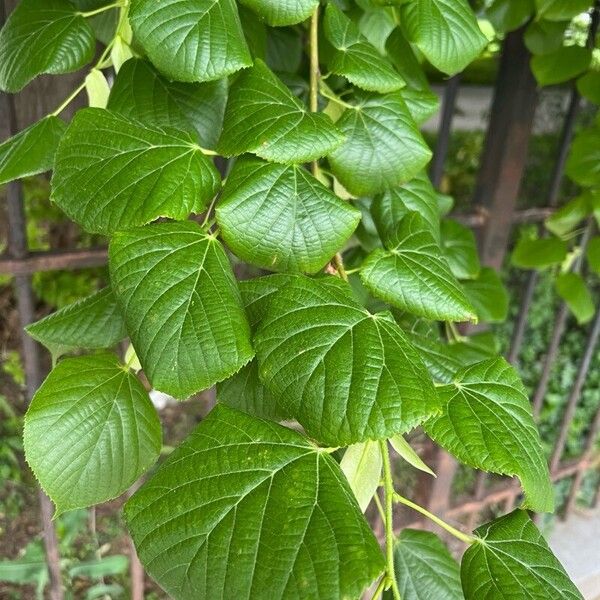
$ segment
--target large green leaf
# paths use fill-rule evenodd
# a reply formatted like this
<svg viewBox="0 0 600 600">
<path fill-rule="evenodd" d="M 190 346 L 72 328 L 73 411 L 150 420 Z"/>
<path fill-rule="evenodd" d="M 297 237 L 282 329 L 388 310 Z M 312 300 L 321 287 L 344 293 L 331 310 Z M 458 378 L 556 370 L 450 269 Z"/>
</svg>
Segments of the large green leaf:
<svg viewBox="0 0 600 600">
<path fill-rule="evenodd" d="M 14 180 L 48 171 L 53 167 L 56 148 L 67 126 L 60 118 L 53 116 L 48 116 L 0 144 L 0 185 Z"/>
<path fill-rule="evenodd" d="M 255 12 L 271 26 L 279 26 L 292 25 L 300 23 L 308 18 L 312 13 L 318 4 L 318 0 L 240 0 L 240 3 L 250 8 Z"/>
<path fill-rule="evenodd" d="M 201 144 L 209 148 L 215 147 L 221 132 L 227 96 L 227 83 L 225 79 L 203 83 L 185 83 L 171 82 L 164 78 L 147 62 L 140 59 L 131 59 L 125 63 L 119 71 L 111 91 L 108 108 L 129 118 L 137 119 L 145 123 L 172 127 L 182 130 L 196 132 Z"/>
<path fill-rule="evenodd" d="M 515 2 L 512 0 L 494 0 L 486 11 L 486 15 L 496 31 L 502 33 L 506 33 L 517 29 L 526 23 L 530 18 L 535 9 L 534 0 L 522 0 Z"/>
<path fill-rule="evenodd" d="M 267 269 L 288 271 L 315 272 L 321 269 L 343 245 L 355 229 L 360 219 L 360 212 L 339 198 L 301 166 L 273 164 L 254 158 L 238 160 L 227 180 L 223 194 L 216 211 L 217 219 L 223 238 L 232 251 L 245 261 Z"/>
<path fill-rule="evenodd" d="M 58 513 L 103 502 L 122 494 L 157 458 L 161 448 L 161 430 L 158 416 L 143 386 L 112 354 L 102 353 L 97 355 L 68 358 L 59 362 L 35 394 L 25 417 L 24 430 L 24 444 L 27 461 L 45 491 L 54 502 Z"/>
<path fill-rule="evenodd" d="M 129 19 L 136 39 L 143 47 L 153 64 L 170 79 L 189 82 L 219 79 L 251 65 L 251 57 L 243 34 L 235 0 L 161 0 L 132 0 L 129 12 Z"/>
<path fill-rule="evenodd" d="M 10 15 L 0 34 L 0 89 L 9 92 L 17 92 L 37 76 L 44 73 L 57 74 L 74 71 L 83 66 L 92 59 L 95 46 L 94 33 L 86 21 L 68 0 L 21 0 L 17 7 Z"/>
<path fill-rule="evenodd" d="M 591 4 L 590 0 L 535 0 L 538 14 L 538 18 L 542 18 L 547 20 L 560 21 L 569 20 L 578 15 L 588 10 Z"/>
<path fill-rule="evenodd" d="M 88 108 L 77 113 L 59 144 L 52 181 L 52 198 L 64 212 L 88 231 L 108 234 L 115 231 L 145 224 L 161 217 L 184 219 L 191 213 L 200 213 L 219 188 L 219 177 L 217 171 L 188 133 L 131 120 L 117 113 L 102 109 Z"/>
<path fill-rule="evenodd" d="M 479 600 L 483 598 L 526 598 L 532 600 L 583 600 L 582 595 L 570 580 L 567 574 L 526 512 L 520 510 L 516 510 L 480 527 L 475 532 L 479 539 L 468 548 L 463 557 L 461 567 L 461 579 L 466 600 Z"/>
<path fill-rule="evenodd" d="M 566 273 L 562 273 L 556 278 L 555 283 L 556 290 L 558 294 L 567 304 L 569 308 L 576 318 L 579 324 L 584 324 L 591 320 L 595 313 L 596 309 L 594 299 L 585 281 L 581 275 L 571 272 Z"/>
<path fill-rule="evenodd" d="M 432 91 L 425 89 L 421 90 L 410 87 L 404 87 L 401 92 L 403 98 L 408 108 L 410 113 L 417 124 L 421 125 L 429 119 L 438 111 L 440 102 L 438 96 Z"/>
<path fill-rule="evenodd" d="M 566 167 L 566 173 L 575 182 L 583 186 L 600 186 L 600 125 L 595 127 L 584 129 L 577 135 L 571 147 L 569 156 Z"/>
<path fill-rule="evenodd" d="M 193 222 L 155 224 L 129 232 L 117 233 L 112 239 L 109 252 L 109 262 L 112 284 L 123 313 L 128 331 L 145 373 L 155 388 L 179 398 L 184 398 L 198 391 L 206 389 L 236 372 L 253 357 L 249 336 L 249 328 L 229 261 L 220 243 Z"/>
<path fill-rule="evenodd" d="M 526 269 L 540 269 L 559 264 L 565 259 L 568 249 L 566 242 L 558 238 L 551 237 L 549 238 L 533 239 L 523 238 L 519 239 L 511 255 L 511 263 L 515 266 Z"/>
<path fill-rule="evenodd" d="M 462 283 L 469 301 L 474 308 L 477 315 L 480 321 L 491 323 L 494 322 L 503 322 L 506 318 L 508 314 L 509 304 L 509 298 L 508 293 L 497 272 L 493 268 L 483 267 L 476 279 L 467 281 Z"/>
<path fill-rule="evenodd" d="M 474 235 L 472 230 L 453 220 L 445 219 L 441 224 L 441 241 L 444 254 L 452 272 L 458 279 L 473 279 L 478 277 L 481 268 Z"/>
<path fill-rule="evenodd" d="M 436 240 L 440 239 L 440 221 L 438 207 L 438 194 L 433 187 L 429 178 L 423 171 L 407 182 L 376 197 L 373 202 L 371 208 L 372 215 L 381 239 L 385 242 L 394 238 L 398 225 L 403 218 L 412 211 L 420 214 Z"/>
<path fill-rule="evenodd" d="M 405 85 L 404 81 L 392 66 L 360 32 L 357 26 L 334 4 L 330 3 L 326 8 L 324 22 L 324 35 L 334 48 L 328 61 L 328 68 L 332 73 L 343 76 L 353 84 L 363 89 L 374 92 L 386 93 L 398 90 Z"/>
<path fill-rule="evenodd" d="M 449 75 L 461 71 L 480 54 L 488 41 L 481 31 L 474 14 L 466 0 L 418 0 L 406 2 L 401 5 L 401 25 L 408 39 L 420 49 L 432 65 Z"/>
<path fill-rule="evenodd" d="M 524 41 L 527 48 L 532 54 L 537 55 L 549 54 L 558 50 L 562 47 L 563 43 L 565 30 L 569 23 L 567 22 L 556 22 L 541 20 L 531 22 L 524 34 Z"/>
<path fill-rule="evenodd" d="M 425 72 L 410 43 L 404 35 L 400 27 L 396 27 L 391 33 L 386 41 L 385 48 L 388 56 L 408 86 L 413 89 L 418 90 L 429 90 L 429 83 Z"/>
<path fill-rule="evenodd" d="M 78 349 L 87 349 L 110 348 L 126 337 L 125 325 L 117 305 L 116 299 L 110 287 L 95 293 L 88 297 L 69 305 L 30 325 L 26 329 L 29 335 L 46 346 L 54 355 Z"/>
<path fill-rule="evenodd" d="M 329 153 L 341 143 L 343 138 L 328 116 L 324 114 L 308 112 L 306 108 L 277 77 L 269 69 L 263 61 L 257 59 L 253 67 L 243 72 L 231 87 L 225 116 L 223 133 L 218 146 L 219 152 L 227 157 L 249 152 L 267 160 L 283 163 L 301 163 L 317 159 Z"/>
<path fill-rule="evenodd" d="M 437 398 L 429 376 L 418 355 L 389 313 L 370 314 L 353 299 L 348 285 L 333 276 L 319 281 L 299 276 L 273 297 L 255 336 L 255 343 L 262 381 L 276 394 L 282 408 L 299 421 L 310 435 L 327 445 L 342 446 L 371 439 L 380 439 L 410 430 L 438 410 Z"/>
<path fill-rule="evenodd" d="M 154 579 L 176 600 L 211 600 L 215 598 L 265 600 L 277 598 L 327 600 L 359 597 L 364 589 L 384 568 L 383 555 L 336 462 L 299 433 L 218 404 L 209 415 L 125 506 L 125 513 L 140 559 Z"/>
<path fill-rule="evenodd" d="M 476 321 L 477 317 L 458 282 L 452 273 L 433 235 L 422 217 L 414 211 L 402 219 L 395 232 L 386 242 L 388 248 L 374 250 L 363 264 L 360 274 L 364 284 L 375 296 L 413 314 L 436 320 L 461 321 Z"/>
<path fill-rule="evenodd" d="M 346 136 L 347 140 L 328 157 L 334 173 L 341 183 L 354 195 L 373 195 L 395 187 L 409 180 L 422 170 L 431 157 L 431 153 L 419 131 L 400 92 L 383 95 L 362 94 L 354 108 L 346 110 L 336 124 Z"/>
<path fill-rule="evenodd" d="M 424 426 L 428 434 L 439 444 L 467 465 L 496 473 L 520 477 L 526 496 L 525 505 L 535 511 L 548 512 L 553 511 L 554 497 L 545 457 L 525 389 L 515 369 L 500 357 L 471 365 L 458 373 L 452 383 L 436 388 L 445 405 L 443 414 L 428 421 Z"/>
<path fill-rule="evenodd" d="M 531 69 L 539 85 L 544 86 L 552 85 L 564 82 L 576 77 L 586 71 L 589 67 L 592 56 L 591 50 L 578 46 L 564 46 L 553 52 L 535 56 L 531 60 Z"/>
<path fill-rule="evenodd" d="M 460 577 L 460 570 L 458 565 L 443 542 L 433 533 L 409 528 L 402 530 L 394 546 L 394 561 L 396 577 L 402 600 L 463 600 Z"/>
</svg>

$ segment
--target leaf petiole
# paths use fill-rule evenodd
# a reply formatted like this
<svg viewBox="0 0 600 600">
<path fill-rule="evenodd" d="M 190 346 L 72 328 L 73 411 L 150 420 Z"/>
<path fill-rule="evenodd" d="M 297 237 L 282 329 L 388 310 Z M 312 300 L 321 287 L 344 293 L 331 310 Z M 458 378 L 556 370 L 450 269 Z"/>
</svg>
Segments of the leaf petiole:
<svg viewBox="0 0 600 600">
<path fill-rule="evenodd" d="M 84 12 L 78 12 L 77 14 L 85 18 L 89 18 L 110 10 L 114 8 L 122 8 L 128 5 L 127 1 L 117 2 L 104 6 L 98 8 L 90 11 Z"/>
</svg>

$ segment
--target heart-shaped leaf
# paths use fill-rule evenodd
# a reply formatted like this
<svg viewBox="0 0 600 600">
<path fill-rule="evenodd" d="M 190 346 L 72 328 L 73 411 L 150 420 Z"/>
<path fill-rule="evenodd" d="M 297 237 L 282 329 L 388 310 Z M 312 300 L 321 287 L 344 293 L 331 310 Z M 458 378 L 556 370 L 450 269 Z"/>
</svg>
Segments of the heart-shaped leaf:
<svg viewBox="0 0 600 600">
<path fill-rule="evenodd" d="M 437 320 L 458 321 L 476 321 L 477 318 L 461 287 L 451 271 L 436 241 L 422 217 L 414 212 L 404 217 L 396 229 L 396 234 L 387 239 L 387 249 L 375 249 L 364 262 L 360 273 L 363 283 L 375 296 L 415 315 Z"/>
<path fill-rule="evenodd" d="M 57 514 L 73 509 L 100 503 L 116 497 L 126 490 L 158 457 L 161 447 L 161 429 L 158 415 L 141 383 L 112 354 L 102 353 L 97 355 L 68 358 L 59 362 L 35 394 L 25 417 L 24 430 L 24 444 L 27 461 L 46 492 L 55 503 Z"/>
<path fill-rule="evenodd" d="M 136 39 L 142 46 L 155 66 L 170 79 L 187 82 L 217 80 L 253 64 L 243 33 L 235 0 L 160 0 L 131 0 L 129 19 Z"/>
<path fill-rule="evenodd" d="M 505 321 L 508 315 L 509 303 L 509 298 L 508 293 L 497 272 L 493 269 L 488 267 L 483 267 L 476 279 L 467 281 L 463 283 L 464 290 L 480 321 L 489 323 Z"/>
<path fill-rule="evenodd" d="M 59 144 L 52 181 L 52 198 L 64 212 L 88 231 L 106 234 L 148 223 L 160 217 L 183 219 L 202 210 L 218 190 L 219 176 L 215 168 L 189 134 L 184 132 L 138 122 L 104 109 L 88 108 L 77 113 Z"/>
<path fill-rule="evenodd" d="M 468 548 L 463 557 L 461 567 L 461 579 L 466 600 L 479 600 L 483 598 L 519 598 L 526 597 L 535 600 L 546 600 L 552 598 L 564 600 L 584 600 L 582 596 L 573 583 L 526 512 L 518 509 L 508 514 L 482 526 L 474 531 L 479 539 Z"/>
<path fill-rule="evenodd" d="M 95 46 L 94 34 L 85 19 L 68 0 L 21 0 L 0 32 L 0 89 L 7 92 L 17 92 L 39 75 L 44 73 L 57 74 L 75 71 L 92 59 Z"/>
<path fill-rule="evenodd" d="M 463 462 L 473 467 L 496 473 L 520 477 L 526 495 L 526 506 L 536 511 L 549 512 L 553 510 L 554 495 L 548 472 L 546 460 L 532 415 L 529 401 L 523 385 L 515 369 L 502 358 L 498 357 L 475 364 L 459 372 L 452 383 L 436 388 L 445 406 L 442 416 L 431 418 L 424 426 L 428 434 L 439 444 Z"/>
<path fill-rule="evenodd" d="M 346 137 L 346 141 L 328 157 L 336 178 L 354 195 L 372 195 L 397 186 L 409 180 L 419 172 L 431 158 L 431 152 L 422 137 L 400 92 L 383 95 L 363 95 L 353 109 L 347 109 L 336 124 Z"/>
<path fill-rule="evenodd" d="M 241 3 L 251 9 L 271 26 L 281 26 L 292 25 L 300 23 L 310 17 L 318 3 L 318 0 L 240 0 Z"/>
<path fill-rule="evenodd" d="M 257 59 L 253 67 L 245 71 L 239 76 L 231 87 L 225 116 L 223 132 L 218 147 L 220 153 L 227 156 L 234 156 L 248 152 L 270 161 L 281 163 L 300 163 L 312 161 L 329 153 L 343 141 L 343 137 L 326 114 L 318 113 L 310 113 L 282 82 L 269 69 L 263 61 Z"/>
<path fill-rule="evenodd" d="M 327 445 L 341 446 L 373 439 L 383 439 L 409 430 L 437 411 L 438 407 L 435 391 L 423 363 L 389 313 L 370 314 L 352 298 L 350 286 L 331 276 L 320 281 L 298 276 L 271 299 L 266 315 L 259 326 L 255 340 L 261 380 L 276 394 L 282 408 L 301 423 L 309 434 Z M 333 367 L 336 375 L 333 379 L 328 374 Z"/>
<path fill-rule="evenodd" d="M 410 87 L 406 87 L 402 89 L 402 96 L 408 108 L 410 113 L 417 124 L 421 125 L 431 118 L 439 109 L 440 102 L 438 96 L 432 91 L 425 89 L 421 90 Z"/>
<path fill-rule="evenodd" d="M 355 229 L 360 219 L 360 212 L 339 198 L 301 166 L 272 164 L 253 158 L 239 160 L 228 177 L 216 214 L 223 238 L 232 251 L 245 261 L 267 269 L 313 273 L 321 269 L 343 245 Z"/>
<path fill-rule="evenodd" d="M 0 144 L 0 185 L 25 177 L 35 175 L 50 170 L 53 166 L 55 153 L 60 140 L 66 129 L 65 123 L 56 116 L 48 116 Z"/>
<path fill-rule="evenodd" d="M 206 389 L 236 372 L 253 357 L 249 329 L 230 264 L 220 243 L 193 222 L 156 224 L 128 232 L 117 233 L 110 242 L 109 261 L 112 284 L 126 322 L 126 326 L 145 373 L 155 388 L 179 398 L 185 398 L 197 391 Z"/>
<path fill-rule="evenodd" d="M 331 72 L 344 77 L 353 84 L 367 91 L 385 93 L 398 90 L 405 85 L 404 81 L 392 66 L 360 32 L 357 26 L 334 4 L 330 3 L 326 8 L 324 22 L 324 30 L 325 36 L 334 49 L 328 61 L 328 67 Z"/>
<path fill-rule="evenodd" d="M 357 598 L 385 567 L 382 553 L 336 462 L 299 433 L 218 404 L 158 471 L 126 504 L 125 513 L 140 559 L 154 579 L 175 599 L 251 598 L 257 600 L 280 598 L 312 598 L 319 600 L 338 598 Z"/>
<path fill-rule="evenodd" d="M 600 125 L 582 130 L 576 137 L 571 147 L 566 167 L 566 173 L 571 179 L 580 185 L 586 187 L 600 186 Z"/>
<path fill-rule="evenodd" d="M 531 69 L 536 79 L 540 86 L 547 86 L 565 82 L 585 72 L 589 67 L 592 57 L 592 53 L 589 49 L 576 45 L 572 46 L 564 46 L 553 52 L 546 54 L 534 56 L 531 61 Z"/>
<path fill-rule="evenodd" d="M 568 250 L 568 246 L 566 242 L 558 238 L 552 237 L 547 238 L 535 239 L 523 238 L 519 239 L 511 255 L 511 263 L 515 266 L 526 269 L 542 269 L 550 266 L 559 264 L 566 258 Z"/>
<path fill-rule="evenodd" d="M 458 279 L 473 279 L 478 277 L 481 267 L 477 250 L 475 238 L 472 230 L 453 220 L 445 219 L 441 224 L 441 241 L 444 254 L 452 272 Z"/>
</svg>

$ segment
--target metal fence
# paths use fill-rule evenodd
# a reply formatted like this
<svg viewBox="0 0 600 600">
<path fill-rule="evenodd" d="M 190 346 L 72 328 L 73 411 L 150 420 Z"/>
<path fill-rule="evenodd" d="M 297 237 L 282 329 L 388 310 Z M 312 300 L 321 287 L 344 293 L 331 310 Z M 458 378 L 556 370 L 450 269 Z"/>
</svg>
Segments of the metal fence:
<svg viewBox="0 0 600 600">
<path fill-rule="evenodd" d="M 471 214 L 452 215 L 476 231 L 483 263 L 499 269 L 504 261 L 513 227 L 522 222 L 540 223 L 556 208 L 566 160 L 581 104 L 576 88 L 572 85 L 558 150 L 549 181 L 545 208 L 520 211 L 516 208 L 528 153 L 528 143 L 532 134 L 538 91 L 529 66 L 529 54 L 523 43 L 523 29 L 508 35 L 504 41 L 487 134 L 476 185 Z M 35 301 L 31 285 L 31 275 L 36 272 L 68 269 L 72 270 L 104 265 L 107 259 L 106 247 L 38 252 L 28 251 L 21 185 L 17 182 L 6 186 L 9 239 L 7 250 L 0 258 L 0 274 L 12 274 L 21 327 L 34 320 Z M 427 457 L 438 475 L 437 479 L 424 478 L 417 481 L 413 493 L 432 512 L 472 527 L 491 506 L 499 506 L 503 512 L 513 508 L 521 491 L 514 481 L 491 482 L 484 474 L 479 474 L 470 496 L 453 505 L 451 492 L 458 465 L 446 452 L 429 447 Z M 600 334 L 600 310 L 590 326 L 575 382 L 567 400 L 561 424 L 550 459 L 552 481 L 571 480 L 563 515 L 568 515 L 573 510 L 585 473 L 599 465 L 594 443 L 600 431 L 600 405 L 596 411 L 585 440 L 583 453 L 574 461 L 563 461 L 562 457 L 567 437 Z M 436 185 L 441 182 L 450 139 L 457 95 L 461 84 L 459 74 L 446 83 L 436 148 L 431 168 L 431 178 Z M 563 302 L 556 311 L 554 328 L 544 362 L 541 376 L 532 399 L 534 413 L 538 415 L 543 404 L 553 366 L 558 354 L 568 315 L 567 307 Z M 52 508 L 50 501 L 40 492 L 42 520 L 51 581 L 51 597 L 55 600 L 62 598 L 58 544 L 51 520 Z M 519 314 L 515 324 L 508 359 L 517 365 L 527 326 L 527 318 L 538 279 L 537 272 L 531 272 L 523 292 Z M 31 397 L 43 379 L 41 348 L 23 332 L 21 339 L 27 382 L 27 397 Z M 2 112 L 6 117 L 10 134 L 17 133 L 17 118 L 14 98 L 2 94 Z M 578 243 L 584 248 L 594 229 L 594 222 L 589 220 Z M 598 25 L 598 9 L 593 15 L 589 39 L 591 45 Z M 408 515 L 401 513 L 400 522 L 409 523 Z M 582 267 L 580 258 L 572 267 L 577 270 Z M 598 489 L 593 502 L 598 503 Z"/>
</svg>

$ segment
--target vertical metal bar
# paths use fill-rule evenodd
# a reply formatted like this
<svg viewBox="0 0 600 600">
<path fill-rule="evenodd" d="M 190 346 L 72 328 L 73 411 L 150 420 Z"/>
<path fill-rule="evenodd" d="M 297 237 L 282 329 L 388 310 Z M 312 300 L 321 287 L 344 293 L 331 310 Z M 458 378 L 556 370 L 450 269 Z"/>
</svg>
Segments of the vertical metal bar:
<svg viewBox="0 0 600 600">
<path fill-rule="evenodd" d="M 525 292 L 522 299 L 516 323 L 513 330 L 509 351 L 507 357 L 508 362 L 516 366 L 522 345 L 527 324 L 527 318 L 530 307 L 532 303 L 539 276 L 538 271 L 531 271 L 528 277 Z"/>
<path fill-rule="evenodd" d="M 460 85 L 461 75 L 460 73 L 448 79 L 445 88 L 443 98 L 441 118 L 436 145 L 430 169 L 430 177 L 434 187 L 439 188 L 443 176 L 445 163 L 449 147 L 451 131 L 451 127 L 455 109 L 457 97 Z"/>
</svg>

